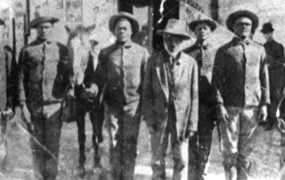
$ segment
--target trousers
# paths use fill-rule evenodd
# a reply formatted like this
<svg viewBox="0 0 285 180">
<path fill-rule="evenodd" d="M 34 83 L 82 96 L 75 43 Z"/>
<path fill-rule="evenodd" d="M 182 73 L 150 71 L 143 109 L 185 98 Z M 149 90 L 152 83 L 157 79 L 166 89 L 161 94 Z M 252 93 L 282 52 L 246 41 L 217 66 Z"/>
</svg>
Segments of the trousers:
<svg viewBox="0 0 285 180">
<path fill-rule="evenodd" d="M 188 180 L 188 139 L 181 141 L 178 138 L 176 127 L 176 120 L 174 108 L 171 104 L 168 113 L 168 119 L 165 125 L 158 126 L 155 132 L 150 131 L 151 141 L 152 157 L 151 164 L 153 173 L 152 176 L 152 180 L 166 180 L 166 174 L 165 170 L 166 166 L 166 160 L 165 162 L 167 148 L 170 140 L 171 147 L 172 151 L 174 165 L 173 168 L 173 173 L 172 180 Z"/>
<path fill-rule="evenodd" d="M 109 137 L 109 164 L 112 177 L 113 180 L 134 180 L 134 173 L 137 154 L 137 141 L 139 133 L 140 121 L 140 115 L 138 114 L 133 115 L 126 113 L 122 110 L 105 104 L 105 110 L 106 120 L 105 124 Z"/>
<path fill-rule="evenodd" d="M 255 147 L 261 132 L 262 132 L 262 128 L 258 124 L 259 122 L 258 117 L 259 107 L 240 107 L 228 106 L 226 108 L 229 118 L 227 122 L 220 122 L 219 126 L 221 134 L 223 161 L 224 168 L 225 170 L 226 180 L 245 180 L 249 179 L 250 175 L 249 173 L 252 165 L 250 158 Z"/>
<path fill-rule="evenodd" d="M 216 109 L 201 105 L 199 107 L 199 114 L 198 129 L 197 134 L 193 137 L 189 139 L 189 162 L 188 179 L 191 180 L 205 180 L 207 176 L 207 172 L 209 165 L 209 161 L 211 148 L 213 131 L 215 126 L 215 110 Z"/>
<path fill-rule="evenodd" d="M 58 158 L 60 146 L 59 142 L 60 138 L 62 123 L 61 116 L 62 112 L 61 103 L 54 103 L 56 104 L 44 105 L 41 108 L 43 113 L 38 113 L 36 116 L 34 115 L 31 116 L 31 121 L 34 127 L 34 131 L 30 140 L 31 144 L 32 153 L 33 159 L 33 163 L 35 175 L 35 179 L 40 180 L 55 180 L 59 169 L 58 164 Z"/>
</svg>

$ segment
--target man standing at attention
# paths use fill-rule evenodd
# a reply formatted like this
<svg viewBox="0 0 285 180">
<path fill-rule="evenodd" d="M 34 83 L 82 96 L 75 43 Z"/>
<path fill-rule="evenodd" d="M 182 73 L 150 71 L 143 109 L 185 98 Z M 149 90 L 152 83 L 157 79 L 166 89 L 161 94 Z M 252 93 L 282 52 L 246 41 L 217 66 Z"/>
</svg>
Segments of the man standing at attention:
<svg viewBox="0 0 285 180">
<path fill-rule="evenodd" d="M 269 130 L 273 129 L 275 123 L 276 125 L 277 123 L 277 117 L 276 115 L 278 106 L 283 96 L 283 82 L 279 83 L 282 78 L 279 77 L 284 76 L 285 66 L 284 48 L 283 45 L 276 41 L 273 37 L 274 28 L 270 22 L 264 24 L 261 31 L 263 34 L 266 41 L 264 45 L 268 59 L 269 80 L 270 84 L 270 95 L 271 103 L 269 107 L 268 114 L 268 120 L 266 123 L 265 130 Z"/>
<path fill-rule="evenodd" d="M 205 180 L 207 175 L 207 169 L 209 165 L 209 157 L 211 149 L 212 138 L 213 130 L 215 126 L 216 117 L 214 92 L 212 84 L 212 72 L 217 48 L 216 48 L 211 40 L 210 40 L 212 33 L 217 27 L 215 22 L 207 18 L 202 18 L 200 14 L 197 20 L 193 21 L 189 24 L 190 29 L 195 33 L 197 39 L 196 43 L 192 46 L 184 50 L 184 52 L 192 56 L 197 62 L 199 70 L 199 113 L 198 130 L 196 136 L 190 139 L 189 144 L 189 180 Z"/>
<path fill-rule="evenodd" d="M 146 68 L 146 72 L 143 89 L 143 109 L 144 115 L 151 137 L 152 162 L 151 162 L 153 174 L 152 175 L 152 180 L 166 180 L 165 167 L 166 163 L 165 157 L 170 138 L 174 165 L 173 176 L 172 180 L 188 180 L 188 148 L 189 138 L 193 138 L 197 128 L 198 114 L 198 69 L 196 61 L 191 57 L 182 52 L 182 45 L 185 40 L 191 39 L 185 22 L 175 19 L 169 19 L 167 24 L 164 30 L 158 30 L 157 33 L 163 36 L 164 49 L 156 54 L 150 57 Z"/>
<path fill-rule="evenodd" d="M 137 34 L 139 30 L 139 24 L 133 15 L 126 12 L 121 12 L 111 17 L 109 24 L 109 28 L 116 38 L 116 42 L 101 51 L 99 55 L 99 62 L 94 75 L 90 75 L 89 72 L 85 72 L 86 76 L 91 78 L 83 80 L 89 84 L 95 83 L 99 88 L 99 92 L 103 93 L 103 101 L 105 105 L 105 124 L 110 137 L 109 147 L 110 145 L 110 155 L 109 160 L 111 175 L 113 180 L 134 180 L 134 176 L 135 162 L 137 154 L 137 140 L 139 132 L 141 113 L 141 104 L 142 84 L 144 76 L 145 65 L 149 55 L 146 49 L 134 43 L 131 38 Z"/>
<path fill-rule="evenodd" d="M 258 25 L 259 21 L 257 15 L 247 10 L 239 10 L 229 15 L 227 22 L 227 26 L 236 36 L 229 42 L 219 48 L 216 55 L 213 73 L 213 84 L 215 88 L 215 94 L 218 105 L 217 116 L 221 133 L 221 138 L 223 158 L 223 163 L 225 171 L 226 180 L 245 180 L 249 179 L 249 171 L 252 164 L 249 158 L 252 153 L 258 138 L 260 129 L 258 125 L 260 121 L 265 121 L 267 117 L 267 106 L 270 102 L 269 91 L 269 82 L 268 71 L 265 58 L 266 54 L 264 48 L 251 40 Z"/>
<path fill-rule="evenodd" d="M 22 117 L 29 121 L 29 114 L 31 118 L 30 123 L 34 128 L 31 139 L 31 145 L 33 157 L 33 162 L 36 179 L 43 180 L 55 180 L 58 172 L 58 158 L 60 145 L 59 144 L 62 122 L 61 118 L 62 110 L 62 106 L 61 106 L 66 88 L 69 83 L 69 79 L 71 72 L 71 63 L 68 57 L 68 51 L 65 46 L 57 42 L 51 40 L 53 24 L 59 21 L 59 19 L 52 17 L 39 17 L 30 22 L 30 28 L 35 28 L 37 31 L 37 38 L 21 50 L 19 58 L 19 101 L 22 112 Z"/>
</svg>

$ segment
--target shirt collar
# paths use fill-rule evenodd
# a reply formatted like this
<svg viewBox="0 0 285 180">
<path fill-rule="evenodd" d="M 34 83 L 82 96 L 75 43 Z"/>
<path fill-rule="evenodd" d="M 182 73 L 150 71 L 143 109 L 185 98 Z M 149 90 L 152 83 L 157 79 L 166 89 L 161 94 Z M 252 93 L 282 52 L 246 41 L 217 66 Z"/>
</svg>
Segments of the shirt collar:
<svg viewBox="0 0 285 180">
<path fill-rule="evenodd" d="M 53 41 L 49 40 L 48 40 L 37 38 L 36 41 L 40 43 L 44 43 L 49 44 Z"/>
<path fill-rule="evenodd" d="M 116 43 L 119 47 L 123 47 L 127 49 L 132 47 L 133 43 L 132 41 L 128 41 L 124 43 L 122 43 L 118 41 L 116 41 Z"/>
<path fill-rule="evenodd" d="M 202 41 L 204 42 L 200 41 L 197 40 L 195 43 L 195 47 L 196 46 L 199 48 L 201 48 L 205 50 L 211 47 L 213 45 L 208 41 Z"/>
<path fill-rule="evenodd" d="M 273 37 L 270 37 L 266 42 L 266 43 L 271 42 L 272 42 L 274 41 Z"/>
<path fill-rule="evenodd" d="M 181 54 L 181 51 L 179 52 L 175 58 L 169 55 L 169 53 L 164 49 L 162 52 L 162 54 L 164 58 L 165 61 L 170 63 L 175 62 L 179 62 Z"/>
<path fill-rule="evenodd" d="M 234 37 L 232 41 L 234 45 L 238 45 L 239 44 L 244 45 L 248 45 L 252 43 L 252 40 L 250 38 L 244 39 L 242 39 L 238 37 Z"/>
</svg>

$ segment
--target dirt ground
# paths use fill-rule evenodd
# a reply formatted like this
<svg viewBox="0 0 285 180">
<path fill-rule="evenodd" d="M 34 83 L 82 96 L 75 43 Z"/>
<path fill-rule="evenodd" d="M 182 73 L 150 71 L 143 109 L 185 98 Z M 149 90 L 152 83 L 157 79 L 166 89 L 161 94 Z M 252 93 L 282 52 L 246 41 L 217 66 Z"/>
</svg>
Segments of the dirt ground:
<svg viewBox="0 0 285 180">
<path fill-rule="evenodd" d="M 33 179 L 33 174 L 31 158 L 31 152 L 29 144 L 29 135 L 20 125 L 20 121 L 18 116 L 15 116 L 13 120 L 9 123 L 7 135 L 8 141 L 8 159 L 6 165 L 6 172 L 0 175 L 0 180 L 29 180 Z M 280 136 L 279 131 L 275 130 L 271 132 L 264 132 L 254 152 L 254 161 L 255 159 L 254 169 L 252 173 L 257 180 L 265 179 L 268 180 L 275 178 L 277 176 L 279 165 L 280 145 Z M 58 179 L 63 180 L 80 179 L 78 176 L 76 171 L 78 155 L 77 128 L 75 123 L 66 124 L 65 122 L 62 129 L 60 158 L 60 169 Z M 136 180 L 145 180 L 150 179 L 149 176 L 151 172 L 149 165 L 150 159 L 150 151 L 149 136 L 144 123 L 142 123 L 140 132 L 138 149 L 138 153 L 136 175 Z M 221 163 L 222 159 L 219 150 L 219 144 L 216 131 L 214 135 L 213 146 L 211 156 L 211 164 L 209 170 L 209 180 L 215 179 L 224 180 L 223 169 Z M 87 174 L 84 179 L 97 179 L 92 170 L 92 154 L 93 152 L 91 144 L 91 136 L 92 134 L 90 121 L 86 119 L 87 127 L 86 133 L 87 135 L 86 149 L 87 159 L 86 164 Z M 171 170 L 171 158 L 168 158 L 168 166 Z M 172 155 L 169 151 L 169 157 Z"/>
</svg>

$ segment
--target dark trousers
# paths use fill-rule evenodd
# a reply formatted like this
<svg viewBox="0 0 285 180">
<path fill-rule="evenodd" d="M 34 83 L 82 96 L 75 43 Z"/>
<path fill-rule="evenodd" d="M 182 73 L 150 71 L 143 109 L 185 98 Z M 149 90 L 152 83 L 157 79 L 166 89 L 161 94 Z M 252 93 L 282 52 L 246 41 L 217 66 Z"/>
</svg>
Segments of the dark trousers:
<svg viewBox="0 0 285 180">
<path fill-rule="evenodd" d="M 281 104 L 282 100 L 284 101 L 284 97 L 283 93 L 284 89 L 284 85 L 285 81 L 283 75 L 284 77 L 285 69 L 282 67 L 281 67 L 277 69 L 269 69 L 270 87 L 270 100 L 271 102 L 269 106 L 268 107 L 268 119 L 267 126 L 268 130 L 272 129 L 275 123 L 276 125 L 277 123 L 277 114 L 278 108 L 280 109 L 281 113 L 285 112 L 284 105 Z M 281 106 L 281 107 L 278 106 L 282 105 Z"/>
<path fill-rule="evenodd" d="M 193 137 L 189 139 L 189 162 L 188 179 L 191 180 L 205 180 L 207 175 L 207 171 L 209 164 L 209 158 L 211 149 L 212 137 L 214 128 L 215 114 L 214 108 L 211 108 L 201 105 L 199 107 L 199 114 L 198 129 L 197 134 Z"/>
<path fill-rule="evenodd" d="M 55 104 L 47 105 L 42 106 L 42 113 L 37 114 L 36 116 L 34 115 L 31 116 L 32 123 L 34 126 L 33 138 L 32 136 L 30 140 L 33 158 L 33 163 L 35 174 L 37 180 L 55 180 L 59 169 L 58 164 L 58 158 L 60 146 L 59 142 L 60 138 L 62 124 L 61 115 L 62 111 L 60 102 Z"/>
<path fill-rule="evenodd" d="M 111 167 L 112 180 L 134 180 L 135 163 L 137 155 L 137 141 L 139 133 L 140 119 L 139 115 L 130 115 L 116 108 L 106 105 L 106 126 L 110 139 L 110 150 L 109 148 L 110 153 L 109 162 Z"/>
</svg>

